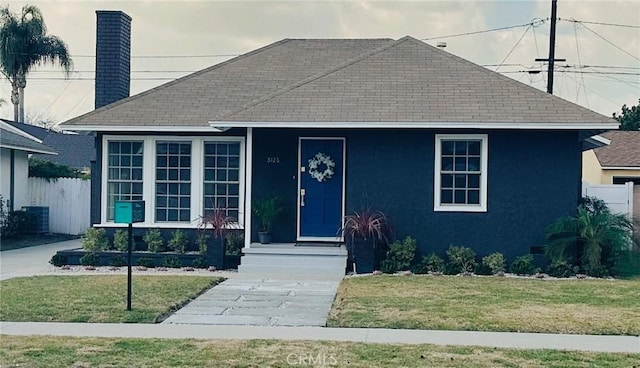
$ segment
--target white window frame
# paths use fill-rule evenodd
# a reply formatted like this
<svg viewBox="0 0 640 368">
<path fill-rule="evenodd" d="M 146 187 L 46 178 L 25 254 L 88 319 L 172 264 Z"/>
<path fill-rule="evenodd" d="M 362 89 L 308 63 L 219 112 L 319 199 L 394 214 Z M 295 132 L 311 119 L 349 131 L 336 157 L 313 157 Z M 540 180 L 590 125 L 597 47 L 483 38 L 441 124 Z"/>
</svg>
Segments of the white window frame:
<svg viewBox="0 0 640 368">
<path fill-rule="evenodd" d="M 193 214 L 191 211 L 193 207 L 192 198 L 192 193 L 194 186 L 193 176 L 194 169 L 193 160 L 194 146 L 195 142 L 191 139 L 187 139 L 181 140 L 176 137 L 170 137 L 170 139 L 158 139 L 153 141 L 154 149 L 154 163 L 153 178 L 154 186 L 153 190 L 154 202 L 154 206 L 152 214 L 155 223 L 161 224 L 162 223 L 174 224 L 179 223 L 185 223 L 193 221 Z M 189 195 L 191 198 L 189 211 L 191 212 L 190 217 L 191 221 L 172 221 L 168 220 L 162 221 L 157 221 L 157 196 L 156 187 L 158 183 L 156 161 L 157 163 L 157 143 L 190 143 L 190 160 L 191 164 L 189 185 L 190 183 L 190 193 Z M 175 183 L 183 183 L 179 178 Z M 170 182 L 171 180 L 166 179 L 165 182 Z M 144 167 L 143 172 L 144 174 Z"/>
<path fill-rule="evenodd" d="M 102 140 L 101 217 L 101 227 L 122 227 L 124 224 L 118 224 L 107 220 L 107 193 L 108 155 L 108 145 L 110 141 L 143 141 L 143 199 L 145 203 L 145 222 L 133 225 L 137 227 L 182 228 L 197 228 L 199 224 L 199 218 L 204 212 L 203 194 L 204 190 L 204 142 L 240 142 L 239 193 L 239 215 L 236 223 L 230 224 L 230 228 L 243 229 L 245 218 L 245 194 L 246 178 L 245 174 L 246 138 L 242 136 L 151 136 L 129 135 L 103 135 Z M 191 155 L 191 195 L 190 222 L 155 222 L 156 146 L 156 141 L 178 141 L 191 142 L 192 150 Z"/>
<path fill-rule="evenodd" d="M 109 153 L 108 148 L 109 142 L 141 142 L 143 147 L 143 159 L 142 166 L 143 174 L 142 178 L 143 192 L 143 196 L 145 189 L 145 182 L 144 169 L 146 164 L 145 159 L 145 151 L 147 148 L 143 138 L 138 138 L 140 139 L 114 140 L 105 141 L 103 145 L 102 170 L 102 191 L 101 196 L 102 200 L 101 213 L 101 222 L 104 223 L 108 222 L 111 223 L 115 220 L 107 220 L 108 212 L 108 187 L 109 177 L 108 179 L 109 171 Z"/>
<path fill-rule="evenodd" d="M 488 160 L 488 134 L 435 134 L 435 141 L 434 191 L 434 211 L 439 212 L 487 212 Z M 481 140 L 480 175 L 480 199 L 479 204 L 441 204 L 441 182 L 442 142 L 446 140 L 455 140 L 459 141 L 472 140 Z"/>
</svg>

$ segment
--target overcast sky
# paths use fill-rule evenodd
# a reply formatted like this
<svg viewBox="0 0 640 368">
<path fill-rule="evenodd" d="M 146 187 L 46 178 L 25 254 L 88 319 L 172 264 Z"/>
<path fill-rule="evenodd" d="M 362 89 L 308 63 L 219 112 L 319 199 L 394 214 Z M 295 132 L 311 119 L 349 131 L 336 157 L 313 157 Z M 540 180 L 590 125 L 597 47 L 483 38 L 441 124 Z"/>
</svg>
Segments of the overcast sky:
<svg viewBox="0 0 640 368">
<path fill-rule="evenodd" d="M 67 81 L 62 72 L 44 66 L 30 74 L 26 90 L 26 114 L 33 119 L 61 122 L 92 110 L 94 103 L 95 10 L 121 10 L 132 17 L 132 95 L 284 38 L 398 38 L 409 35 L 433 45 L 442 41 L 447 41 L 446 51 L 546 91 L 546 66 L 533 60 L 548 57 L 550 0 L 538 1 L 297 1 L 81 1 L 29 1 L 41 9 L 49 32 L 62 38 L 67 44 L 74 61 L 74 72 Z M 556 58 L 567 58 L 556 67 L 554 94 L 608 116 L 625 104 L 636 105 L 640 96 L 640 1 L 580 1 L 558 0 L 558 13 Z M 8 101 L 0 109 L 0 117 L 13 119 L 9 83 L 4 79 L 0 85 L 0 97 Z M 511 29 L 454 37 L 446 36 L 520 25 Z M 25 2 L 5 1 L 13 12 L 19 12 Z M 541 70 L 545 73 L 531 74 L 529 70 Z"/>
</svg>

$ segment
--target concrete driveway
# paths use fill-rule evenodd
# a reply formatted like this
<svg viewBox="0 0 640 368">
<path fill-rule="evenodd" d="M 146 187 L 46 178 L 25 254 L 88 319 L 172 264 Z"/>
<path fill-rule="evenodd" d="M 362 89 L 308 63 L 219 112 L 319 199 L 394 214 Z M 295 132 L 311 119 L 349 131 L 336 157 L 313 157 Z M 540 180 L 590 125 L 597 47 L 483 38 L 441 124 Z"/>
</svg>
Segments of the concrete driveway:
<svg viewBox="0 0 640 368">
<path fill-rule="evenodd" d="M 0 251 L 0 280 L 11 279 L 9 278 L 48 274 L 54 271 L 54 267 L 48 263 L 51 257 L 59 250 L 75 248 L 81 247 L 81 239 L 74 239 L 74 240 L 24 248 L 4 251 Z"/>
</svg>

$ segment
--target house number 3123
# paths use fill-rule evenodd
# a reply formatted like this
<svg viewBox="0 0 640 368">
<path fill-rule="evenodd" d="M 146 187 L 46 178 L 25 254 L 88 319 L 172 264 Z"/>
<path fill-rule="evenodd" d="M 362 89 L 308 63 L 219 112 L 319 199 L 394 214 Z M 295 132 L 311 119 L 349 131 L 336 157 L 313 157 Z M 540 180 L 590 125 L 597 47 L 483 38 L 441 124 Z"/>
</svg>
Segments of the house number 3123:
<svg viewBox="0 0 640 368">
<path fill-rule="evenodd" d="M 272 164 L 279 164 L 280 162 L 280 158 L 278 157 L 267 157 L 267 163 Z"/>
</svg>

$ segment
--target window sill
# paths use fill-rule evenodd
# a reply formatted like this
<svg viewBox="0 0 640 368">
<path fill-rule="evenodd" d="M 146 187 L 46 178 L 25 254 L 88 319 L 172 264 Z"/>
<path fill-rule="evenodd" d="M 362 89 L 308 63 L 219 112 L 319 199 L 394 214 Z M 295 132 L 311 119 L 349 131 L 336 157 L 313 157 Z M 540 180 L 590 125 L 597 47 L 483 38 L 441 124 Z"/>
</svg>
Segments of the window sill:
<svg viewBox="0 0 640 368">
<path fill-rule="evenodd" d="M 133 226 L 135 228 L 157 228 L 164 229 L 162 228 L 177 229 L 199 229 L 199 223 L 166 223 L 168 222 L 154 223 L 141 222 L 139 223 L 134 223 Z M 103 223 L 92 225 L 96 227 L 107 228 L 123 228 L 128 227 L 128 224 L 122 223 L 107 222 Z M 232 223 L 227 226 L 227 229 L 232 230 L 243 230 L 244 226 L 239 223 Z"/>
<path fill-rule="evenodd" d="M 434 207 L 434 212 L 463 212 L 482 213 L 486 213 L 487 211 L 486 205 L 484 206 L 458 206 L 452 205 L 450 206 L 438 206 Z"/>
</svg>

